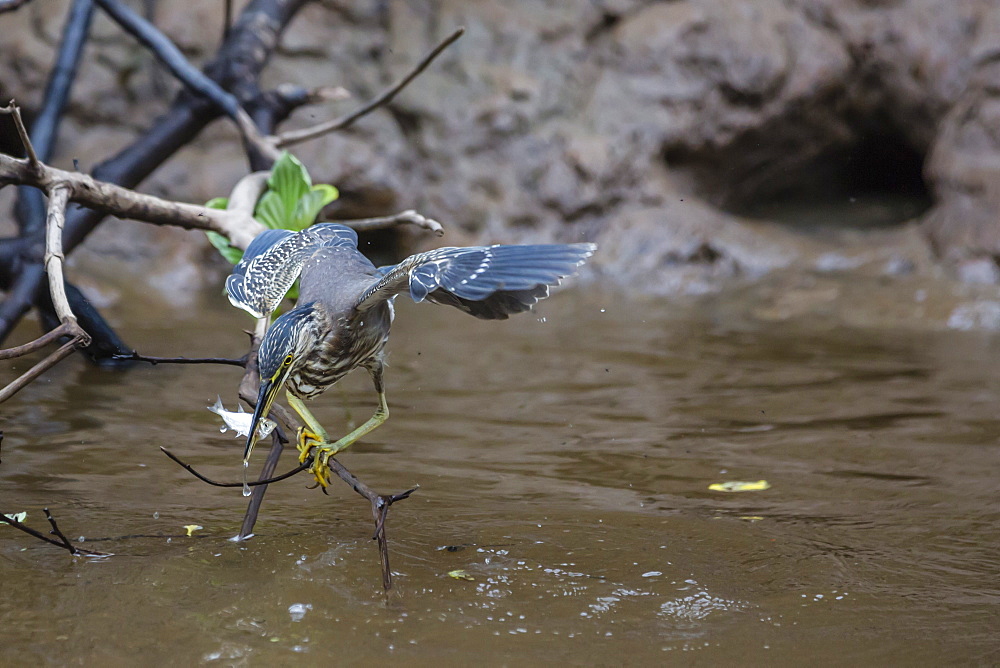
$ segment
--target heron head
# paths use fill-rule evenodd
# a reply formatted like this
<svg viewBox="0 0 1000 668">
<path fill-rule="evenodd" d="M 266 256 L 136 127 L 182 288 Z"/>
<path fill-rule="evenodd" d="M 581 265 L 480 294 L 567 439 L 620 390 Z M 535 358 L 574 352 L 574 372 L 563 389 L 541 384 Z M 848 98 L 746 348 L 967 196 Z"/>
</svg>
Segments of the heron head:
<svg viewBox="0 0 1000 668">
<path fill-rule="evenodd" d="M 248 461 L 257 438 L 257 428 L 261 419 L 267 415 L 275 399 L 291 373 L 296 369 L 303 359 L 310 346 L 311 339 L 315 334 L 313 324 L 313 309 L 311 304 L 295 308 L 276 319 L 265 334 L 258 351 L 258 367 L 260 375 L 260 389 L 252 418 L 244 455 L 244 463 Z"/>
</svg>

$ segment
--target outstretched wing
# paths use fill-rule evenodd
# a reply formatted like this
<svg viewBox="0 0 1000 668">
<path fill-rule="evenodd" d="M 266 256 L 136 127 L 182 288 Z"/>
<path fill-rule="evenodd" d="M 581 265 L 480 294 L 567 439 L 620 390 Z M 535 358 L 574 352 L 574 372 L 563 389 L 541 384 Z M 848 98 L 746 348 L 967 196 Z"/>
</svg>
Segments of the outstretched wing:
<svg viewBox="0 0 1000 668">
<path fill-rule="evenodd" d="M 396 266 L 379 269 L 383 276 L 359 298 L 356 308 L 362 311 L 407 289 L 415 302 L 427 301 L 454 306 L 477 317 L 485 319 L 505 319 L 510 314 L 527 310 L 535 303 L 548 295 L 549 287 L 558 284 L 562 278 L 574 274 L 578 267 L 597 249 L 593 243 L 561 245 L 522 245 L 458 248 L 442 248 L 411 256 Z"/>
<path fill-rule="evenodd" d="M 227 280 L 226 289 L 231 303 L 258 318 L 264 317 L 274 311 L 299 275 L 305 261 L 319 248 L 344 245 L 357 248 L 357 235 L 352 229 L 340 224 L 325 223 L 310 227 L 297 233 L 286 230 L 266 230 L 253 240 Z"/>
</svg>

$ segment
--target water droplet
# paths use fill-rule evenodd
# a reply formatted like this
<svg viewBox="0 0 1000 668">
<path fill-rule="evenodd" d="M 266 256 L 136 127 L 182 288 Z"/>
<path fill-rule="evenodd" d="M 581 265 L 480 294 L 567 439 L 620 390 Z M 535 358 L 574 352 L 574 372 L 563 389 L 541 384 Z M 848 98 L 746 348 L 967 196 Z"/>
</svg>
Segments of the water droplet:
<svg viewBox="0 0 1000 668">
<path fill-rule="evenodd" d="M 248 484 L 248 470 L 249 462 L 244 460 L 243 465 L 244 470 L 243 473 L 243 496 L 248 498 L 251 494 L 251 490 Z"/>
</svg>

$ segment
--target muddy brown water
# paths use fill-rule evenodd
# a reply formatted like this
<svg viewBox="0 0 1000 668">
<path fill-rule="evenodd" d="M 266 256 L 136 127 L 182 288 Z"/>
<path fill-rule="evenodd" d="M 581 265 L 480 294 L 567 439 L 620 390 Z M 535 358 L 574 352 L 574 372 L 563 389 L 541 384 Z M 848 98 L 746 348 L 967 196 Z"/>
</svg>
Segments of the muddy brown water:
<svg viewBox="0 0 1000 668">
<path fill-rule="evenodd" d="M 402 305 L 394 330 L 387 378 L 391 420 L 340 458 L 357 475 L 386 493 L 421 485 L 415 496 L 393 508 L 388 527 L 396 588 L 384 596 L 367 504 L 340 484 L 327 498 L 298 478 L 270 488 L 253 540 L 233 543 L 246 503 L 239 490 L 208 487 L 166 459 L 157 448 L 167 446 L 212 476 L 239 480 L 241 444 L 205 409 L 220 393 L 231 407 L 240 371 L 225 367 L 154 367 L 114 373 L 71 360 L 3 406 L 0 504 L 5 512 L 28 511 L 28 525 L 45 528 L 42 506 L 52 507 L 66 534 L 114 557 L 77 559 L 7 527 L 0 527 L 0 663 L 7 665 L 265 665 L 396 664 L 755 665 L 990 664 L 999 661 L 1000 521 L 1000 335 L 911 328 L 849 327 L 821 318 L 759 319 L 731 301 L 633 301 L 570 288 L 533 313 L 504 323 L 479 322 L 445 307 Z M 114 313 L 127 339 L 148 354 L 239 355 L 249 321 L 213 290 L 195 307 L 144 315 Z M 375 399 L 365 375 L 356 374 L 315 402 L 317 415 L 334 431 L 368 418 Z M 707 489 L 715 481 L 762 479 L 772 484 L 766 491 L 725 494 Z M 187 538 L 183 526 L 204 527 Z"/>
</svg>

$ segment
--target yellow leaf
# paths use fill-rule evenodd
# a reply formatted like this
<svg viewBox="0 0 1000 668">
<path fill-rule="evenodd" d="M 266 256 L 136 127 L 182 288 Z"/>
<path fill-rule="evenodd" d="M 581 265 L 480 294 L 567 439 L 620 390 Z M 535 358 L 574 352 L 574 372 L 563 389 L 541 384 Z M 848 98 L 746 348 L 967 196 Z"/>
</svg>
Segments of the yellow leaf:
<svg viewBox="0 0 1000 668">
<path fill-rule="evenodd" d="M 204 528 L 199 525 L 191 524 L 189 525 L 185 525 L 184 528 L 188 537 L 192 536 L 194 531 L 201 530 Z"/>
<path fill-rule="evenodd" d="M 716 483 L 709 485 L 708 489 L 712 491 L 727 492 L 759 491 L 768 489 L 772 486 L 765 480 L 759 480 L 754 482 L 744 481 L 727 481 L 720 483 Z"/>
<path fill-rule="evenodd" d="M 764 517 L 760 516 L 739 516 L 738 519 L 748 521 L 754 522 L 759 521 L 765 519 Z"/>
<path fill-rule="evenodd" d="M 454 579 L 474 581 L 474 577 L 473 577 L 463 570 L 460 569 L 458 570 L 449 571 L 448 576 Z"/>
</svg>

